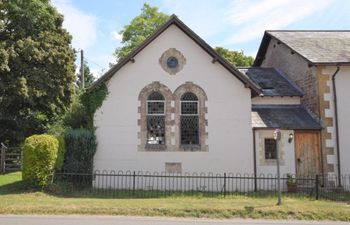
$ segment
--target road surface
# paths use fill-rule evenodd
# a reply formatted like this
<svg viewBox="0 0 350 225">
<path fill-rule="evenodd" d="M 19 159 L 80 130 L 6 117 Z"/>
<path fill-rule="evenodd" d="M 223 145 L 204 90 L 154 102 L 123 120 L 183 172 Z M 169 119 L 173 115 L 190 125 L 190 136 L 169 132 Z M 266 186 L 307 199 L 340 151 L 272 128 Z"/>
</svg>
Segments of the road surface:
<svg viewBox="0 0 350 225">
<path fill-rule="evenodd" d="M 137 217 L 115 216 L 18 216 L 13 215 L 9 216 L 0 216 L 0 225 L 108 225 L 178 225 L 210 225 L 214 224 L 223 225 L 237 225 L 241 224 L 250 225 L 290 225 L 294 224 L 299 225 L 346 225 L 344 224 L 350 225 L 350 223 L 340 222 L 330 222 L 326 221 L 322 222 L 316 221 L 283 221 L 261 220 L 247 220 L 243 219 L 223 220 L 199 219 L 171 218 L 149 217 Z"/>
</svg>

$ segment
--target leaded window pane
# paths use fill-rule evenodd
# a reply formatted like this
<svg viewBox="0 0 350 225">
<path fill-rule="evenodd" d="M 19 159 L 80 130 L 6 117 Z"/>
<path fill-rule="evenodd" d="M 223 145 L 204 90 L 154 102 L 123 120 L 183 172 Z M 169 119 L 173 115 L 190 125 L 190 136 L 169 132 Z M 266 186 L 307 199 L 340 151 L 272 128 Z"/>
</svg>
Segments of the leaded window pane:
<svg viewBox="0 0 350 225">
<path fill-rule="evenodd" d="M 181 100 L 182 101 L 198 101 L 198 99 L 196 95 L 190 92 L 186 92 L 186 93 L 182 95 Z"/>
<path fill-rule="evenodd" d="M 153 92 L 148 96 L 147 103 L 147 145 L 164 145 L 165 143 L 165 105 L 164 96 L 158 92 Z"/>
<path fill-rule="evenodd" d="M 160 115 L 158 114 L 164 115 L 165 107 L 165 102 L 163 101 L 147 101 L 147 114 L 149 115 L 156 114 Z"/>
<path fill-rule="evenodd" d="M 198 116 L 181 116 L 181 144 L 184 145 L 198 145 L 199 143 L 199 120 Z"/>
<path fill-rule="evenodd" d="M 147 116 L 147 144 L 154 145 L 164 145 L 165 143 L 165 116 L 158 116 L 151 115 Z"/>
<path fill-rule="evenodd" d="M 198 113 L 198 102 L 181 102 L 181 114 L 184 115 L 197 115 Z"/>
<path fill-rule="evenodd" d="M 265 141 L 265 159 L 277 159 L 277 149 L 276 140 L 272 138 L 266 138 Z"/>
<path fill-rule="evenodd" d="M 181 96 L 181 144 L 184 145 L 198 145 L 199 143 L 199 127 L 198 106 L 198 99 L 196 95 L 190 92 L 187 92 Z"/>
<path fill-rule="evenodd" d="M 164 100 L 164 96 L 158 92 L 154 92 L 149 95 L 147 100 Z"/>
</svg>

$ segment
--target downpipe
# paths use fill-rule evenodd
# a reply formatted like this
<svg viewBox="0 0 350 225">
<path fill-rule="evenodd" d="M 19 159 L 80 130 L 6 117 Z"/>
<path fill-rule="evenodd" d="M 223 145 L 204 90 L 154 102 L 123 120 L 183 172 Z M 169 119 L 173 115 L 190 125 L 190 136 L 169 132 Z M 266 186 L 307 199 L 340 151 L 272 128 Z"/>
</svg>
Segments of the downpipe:
<svg viewBox="0 0 350 225">
<path fill-rule="evenodd" d="M 338 117 L 338 113 L 337 98 L 336 83 L 335 79 L 340 69 L 340 65 L 338 64 L 336 70 L 332 76 L 332 82 L 334 101 L 334 110 L 335 116 L 334 114 L 335 119 L 335 123 L 336 129 L 335 128 L 336 136 L 336 140 L 337 156 L 337 160 L 338 178 L 338 187 L 341 187 L 341 172 L 340 157 L 339 136 Z"/>
</svg>

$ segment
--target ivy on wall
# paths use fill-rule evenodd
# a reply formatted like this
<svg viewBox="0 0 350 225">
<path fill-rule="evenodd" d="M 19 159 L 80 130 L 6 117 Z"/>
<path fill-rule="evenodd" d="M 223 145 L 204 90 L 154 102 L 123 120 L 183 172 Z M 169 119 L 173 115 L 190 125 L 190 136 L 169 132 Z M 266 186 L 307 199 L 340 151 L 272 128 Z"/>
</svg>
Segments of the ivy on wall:
<svg viewBox="0 0 350 225">
<path fill-rule="evenodd" d="M 65 115 L 64 119 L 64 125 L 69 128 L 76 129 L 80 129 L 82 128 L 94 131 L 93 121 L 96 110 L 101 107 L 104 101 L 108 94 L 108 90 L 106 84 L 102 84 L 94 89 L 90 91 L 89 90 L 79 95 L 77 99 L 74 101 L 72 106 L 69 112 Z"/>
<path fill-rule="evenodd" d="M 86 91 L 86 92 L 82 94 L 80 99 L 82 104 L 84 105 L 88 118 L 88 127 L 86 128 L 93 129 L 93 121 L 94 115 L 97 109 L 98 109 L 102 106 L 103 102 L 107 96 L 108 94 L 108 90 L 107 86 L 104 83 L 99 86 L 93 90 L 89 91 Z"/>
</svg>

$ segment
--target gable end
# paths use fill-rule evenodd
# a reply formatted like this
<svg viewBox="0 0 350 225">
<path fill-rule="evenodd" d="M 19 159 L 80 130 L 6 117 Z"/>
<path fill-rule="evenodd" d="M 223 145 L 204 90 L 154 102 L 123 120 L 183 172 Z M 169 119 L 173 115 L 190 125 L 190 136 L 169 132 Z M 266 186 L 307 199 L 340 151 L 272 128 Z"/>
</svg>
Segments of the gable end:
<svg viewBox="0 0 350 225">
<path fill-rule="evenodd" d="M 87 91 L 92 91 L 101 84 L 105 82 L 111 78 L 116 72 L 129 62 L 134 62 L 134 57 L 154 40 L 162 33 L 168 28 L 172 25 L 175 25 L 188 36 L 204 50 L 211 56 L 213 57 L 213 62 L 218 62 L 233 75 L 241 81 L 244 85 L 252 90 L 252 96 L 256 96 L 262 93 L 261 92 L 260 88 L 252 82 L 235 68 L 224 59 L 212 48 L 202 39 L 180 20 L 178 18 L 176 15 L 172 15 L 169 20 L 165 23 L 156 31 L 150 36 L 140 45 L 130 53 L 123 59 L 115 65 L 109 70 L 100 78 L 95 82 L 92 85 Z"/>
</svg>

